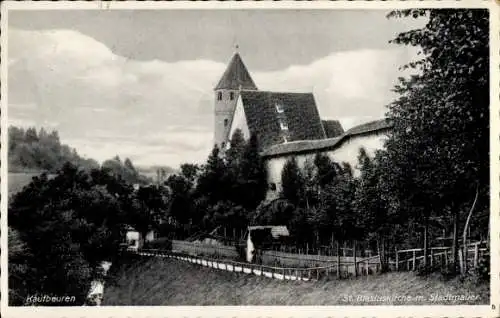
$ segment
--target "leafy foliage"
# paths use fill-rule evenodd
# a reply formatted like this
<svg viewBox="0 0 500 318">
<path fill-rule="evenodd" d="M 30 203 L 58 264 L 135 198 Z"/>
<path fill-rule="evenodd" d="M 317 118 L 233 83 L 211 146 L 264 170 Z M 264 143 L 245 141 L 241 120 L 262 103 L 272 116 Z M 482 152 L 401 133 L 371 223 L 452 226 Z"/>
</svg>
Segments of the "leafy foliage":
<svg viewBox="0 0 500 318">
<path fill-rule="evenodd" d="M 387 159 L 391 164 L 391 186 L 399 204 L 398 209 L 407 213 L 410 219 L 423 226 L 426 232 L 431 218 L 436 218 L 453 225 L 451 229 L 454 233 L 454 246 L 458 246 L 457 229 L 466 207 L 470 205 L 477 186 L 481 189 L 481 202 L 488 203 L 489 165 L 489 19 L 487 10 L 471 9 L 450 10 L 407 10 L 395 12 L 390 16 L 427 16 L 429 21 L 424 28 L 401 33 L 394 39 L 393 43 L 420 47 L 424 58 L 405 67 L 416 70 L 416 74 L 407 79 L 402 78 L 394 90 L 401 96 L 389 106 L 388 117 L 394 124 L 393 132 L 387 143 Z"/>
<path fill-rule="evenodd" d="M 9 225 L 19 233 L 19 238 L 25 245 L 29 252 L 17 258 L 25 265 L 26 274 L 23 278 L 22 284 L 24 288 L 17 291 L 29 295 L 39 294 L 56 295 L 73 295 L 80 304 L 84 301 L 94 271 L 102 260 L 112 258 L 118 251 L 118 247 L 122 238 L 125 218 L 124 213 L 126 201 L 118 199 L 119 194 L 126 190 L 125 185 L 121 185 L 121 191 L 115 191 L 117 184 L 103 183 L 105 176 L 99 180 L 95 180 L 87 173 L 69 164 L 65 164 L 53 179 L 49 180 L 45 174 L 35 178 L 24 190 L 13 196 L 9 208 Z M 94 176 L 103 172 L 93 171 Z"/>
<path fill-rule="evenodd" d="M 23 305 L 27 295 L 43 294 L 48 295 L 64 295 L 75 296 L 78 304 L 82 304 L 85 300 L 92 279 L 99 276 L 99 264 L 105 260 L 113 260 L 118 254 L 124 238 L 126 228 L 131 225 L 143 234 L 158 224 L 161 217 L 167 211 L 166 194 L 156 187 L 142 187 L 135 191 L 132 185 L 117 177 L 106 169 L 94 169 L 89 172 L 68 163 L 50 180 L 45 173 L 37 177 L 20 192 L 12 196 L 9 205 L 9 222 L 10 230 L 9 255 L 13 270 L 9 276 L 12 294 L 11 305 Z"/>
<path fill-rule="evenodd" d="M 144 176 L 140 175 L 138 171 L 134 166 L 129 158 L 126 158 L 123 163 L 118 155 L 113 158 L 107 160 L 102 163 L 102 168 L 108 171 L 108 173 L 112 174 L 116 177 L 121 179 L 128 183 L 133 184 L 137 183 L 142 185 L 147 184 L 149 180 Z"/>
</svg>

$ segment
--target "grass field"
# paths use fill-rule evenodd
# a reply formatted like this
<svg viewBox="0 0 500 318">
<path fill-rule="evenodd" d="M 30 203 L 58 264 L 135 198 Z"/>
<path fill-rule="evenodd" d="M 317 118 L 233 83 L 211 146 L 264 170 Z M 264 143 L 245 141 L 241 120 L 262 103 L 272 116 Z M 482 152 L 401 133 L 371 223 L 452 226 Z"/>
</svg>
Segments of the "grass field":
<svg viewBox="0 0 500 318">
<path fill-rule="evenodd" d="M 8 175 L 8 190 L 9 196 L 12 194 L 19 192 L 22 188 L 30 183 L 33 177 L 37 176 L 41 173 L 33 172 L 27 172 L 15 173 L 9 172 Z"/>
<path fill-rule="evenodd" d="M 464 304 L 487 304 L 489 300 L 489 287 L 486 283 L 478 285 L 466 282 L 461 282 L 457 279 L 443 281 L 436 276 L 430 277 L 420 277 L 408 272 L 393 273 L 342 280 L 327 280 L 312 282 L 281 281 L 257 276 L 216 270 L 173 259 L 144 258 L 123 266 L 114 272 L 104 291 L 104 305 L 373 305 Z M 451 295 L 478 296 L 475 300 L 464 301 L 443 299 L 439 301 L 431 299 L 432 295 Z M 402 299 L 407 296 L 414 297 L 423 295 L 423 299 Z M 357 298 L 367 296 L 379 297 L 379 300 Z M 393 298 L 380 299 L 388 296 Z"/>
</svg>

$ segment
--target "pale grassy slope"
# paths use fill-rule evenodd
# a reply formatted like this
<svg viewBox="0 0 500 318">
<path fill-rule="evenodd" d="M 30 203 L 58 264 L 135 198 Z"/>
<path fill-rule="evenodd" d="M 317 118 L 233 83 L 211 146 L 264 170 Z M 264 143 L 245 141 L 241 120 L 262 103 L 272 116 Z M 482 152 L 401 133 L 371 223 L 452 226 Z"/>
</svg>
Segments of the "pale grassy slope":
<svg viewBox="0 0 500 318">
<path fill-rule="evenodd" d="M 489 300 L 489 287 L 485 284 L 474 286 L 468 283 L 462 284 L 456 279 L 446 282 L 434 277 L 421 278 L 411 273 L 390 273 L 381 275 L 338 281 L 334 279 L 328 281 L 304 282 L 281 281 L 250 275 L 220 271 L 172 259 L 143 259 L 131 265 L 126 266 L 117 272 L 114 281 L 110 282 L 105 288 L 103 305 L 347 305 L 351 304 L 362 305 L 378 305 L 399 304 L 403 305 L 420 304 L 487 304 Z M 425 301 L 404 301 L 368 302 L 357 299 L 358 295 L 371 296 L 412 296 L 425 295 Z M 478 301 L 458 302 L 449 301 L 433 302 L 428 299 L 432 292 L 441 295 L 479 295 Z M 352 296 L 352 300 L 345 297 Z"/>
<path fill-rule="evenodd" d="M 31 181 L 33 177 L 40 175 L 40 173 L 31 172 L 21 173 L 13 173 L 9 172 L 8 175 L 8 191 L 9 195 L 16 193 L 22 190 L 24 186 L 28 185 Z"/>
</svg>

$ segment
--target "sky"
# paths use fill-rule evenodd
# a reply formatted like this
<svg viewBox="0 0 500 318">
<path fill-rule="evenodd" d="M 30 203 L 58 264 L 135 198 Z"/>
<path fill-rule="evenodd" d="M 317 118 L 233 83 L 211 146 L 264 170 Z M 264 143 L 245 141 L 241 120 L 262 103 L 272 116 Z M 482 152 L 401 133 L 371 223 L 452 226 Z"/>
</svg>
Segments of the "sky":
<svg viewBox="0 0 500 318">
<path fill-rule="evenodd" d="M 82 155 L 102 162 L 117 155 L 130 158 L 136 165 L 166 165 L 176 168 L 184 162 L 202 163 L 206 160 L 213 143 L 213 114 L 214 88 L 235 51 L 235 45 L 259 89 L 288 92 L 313 92 L 322 119 L 338 119 L 345 129 L 372 120 L 383 118 L 387 105 L 396 97 L 391 90 L 402 72 L 399 67 L 417 58 L 417 49 L 387 43 L 401 32 L 420 27 L 426 22 L 412 19 L 387 19 L 385 10 L 190 10 L 134 10 L 10 11 L 8 19 L 8 124 L 25 127 L 32 126 L 58 130 L 61 140 L 73 147 Z"/>
</svg>

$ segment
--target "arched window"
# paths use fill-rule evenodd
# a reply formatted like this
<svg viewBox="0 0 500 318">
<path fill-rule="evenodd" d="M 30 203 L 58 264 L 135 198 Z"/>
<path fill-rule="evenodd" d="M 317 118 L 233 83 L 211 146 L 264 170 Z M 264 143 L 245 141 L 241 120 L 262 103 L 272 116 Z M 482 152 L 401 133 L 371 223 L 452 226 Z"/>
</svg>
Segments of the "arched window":
<svg viewBox="0 0 500 318">
<path fill-rule="evenodd" d="M 220 100 L 218 101 L 222 100 L 222 92 L 218 92 L 217 95 L 217 100 Z"/>
<path fill-rule="evenodd" d="M 228 119 L 226 119 L 228 118 L 224 119 L 224 127 L 227 127 L 228 125 Z"/>
</svg>

